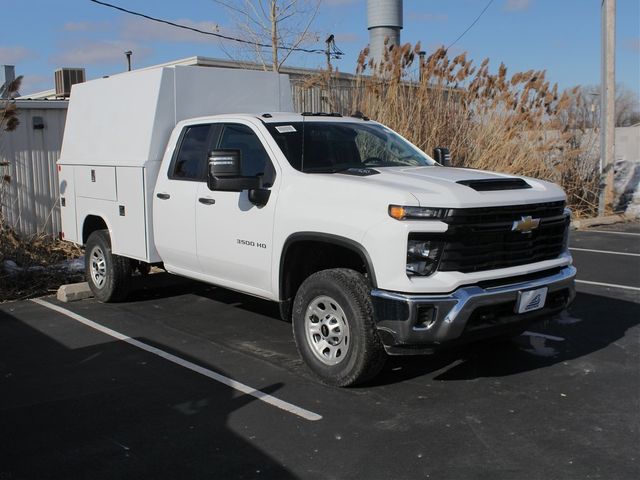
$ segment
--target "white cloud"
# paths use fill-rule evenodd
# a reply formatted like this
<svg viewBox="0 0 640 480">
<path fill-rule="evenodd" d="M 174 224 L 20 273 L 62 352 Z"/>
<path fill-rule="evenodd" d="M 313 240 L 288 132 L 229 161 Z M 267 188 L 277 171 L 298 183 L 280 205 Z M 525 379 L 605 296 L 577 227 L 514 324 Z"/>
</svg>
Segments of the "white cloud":
<svg viewBox="0 0 640 480">
<path fill-rule="evenodd" d="M 121 28 L 121 38 L 134 40 L 147 41 L 194 42 L 207 42 L 220 41 L 216 37 L 157 22 L 134 18 L 125 18 Z M 228 30 L 214 22 L 206 21 L 195 21 L 188 19 L 176 19 L 171 21 L 174 23 L 191 27 L 207 32 L 217 33 L 225 35 L 232 35 Z"/>
<path fill-rule="evenodd" d="M 410 21 L 423 22 L 444 22 L 448 21 L 448 14 L 440 14 L 424 12 L 411 12 L 408 14 L 408 18 Z"/>
<path fill-rule="evenodd" d="M 357 3 L 359 3 L 363 0 L 322 0 L 322 4 L 324 5 L 336 7 L 344 6 Z"/>
<path fill-rule="evenodd" d="M 133 50 L 133 63 L 145 58 L 152 52 L 149 47 L 140 46 L 134 43 L 121 40 L 115 41 L 87 42 L 74 44 L 74 46 L 63 48 L 63 51 L 52 57 L 51 62 L 59 66 L 71 67 L 98 64 L 114 64 L 119 63 L 126 64 L 124 52 L 128 50 Z"/>
<path fill-rule="evenodd" d="M 26 95 L 31 94 L 37 92 L 54 88 L 54 75 L 53 69 L 50 76 L 43 75 L 29 74 L 25 74 L 23 77 L 20 89 L 20 95 Z M 19 74 L 21 72 L 16 72 Z"/>
<path fill-rule="evenodd" d="M 532 0 L 507 0 L 504 9 L 508 11 L 522 11 L 527 10 L 530 6 Z"/>
<path fill-rule="evenodd" d="M 66 32 L 92 32 L 105 30 L 111 28 L 111 24 L 106 21 L 99 22 L 87 21 L 80 21 L 76 22 L 67 22 L 63 25 L 62 30 Z"/>
<path fill-rule="evenodd" d="M 359 35 L 351 33 L 339 33 L 335 34 L 335 40 L 338 44 L 343 43 L 353 43 L 362 42 L 362 38 Z"/>
<path fill-rule="evenodd" d="M 14 65 L 19 63 L 24 60 L 35 56 L 35 52 L 25 47 L 19 46 L 13 46 L 11 47 L 0 47 L 0 64 L 10 64 Z"/>
</svg>

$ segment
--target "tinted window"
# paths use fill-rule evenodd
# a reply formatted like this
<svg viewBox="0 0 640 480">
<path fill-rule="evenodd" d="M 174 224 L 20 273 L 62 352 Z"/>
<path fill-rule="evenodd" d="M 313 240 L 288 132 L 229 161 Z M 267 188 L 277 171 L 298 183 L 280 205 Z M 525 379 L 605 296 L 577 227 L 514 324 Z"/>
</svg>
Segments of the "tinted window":
<svg viewBox="0 0 640 480">
<path fill-rule="evenodd" d="M 336 122 L 316 122 L 310 121 L 281 124 L 267 124 L 267 128 L 292 166 L 305 172 L 335 172 L 350 168 L 377 167 L 417 166 L 434 165 L 433 161 L 422 152 L 411 145 L 390 129 L 374 123 Z"/>
<path fill-rule="evenodd" d="M 218 149 L 234 149 L 240 151 L 242 176 L 251 176 L 264 175 L 263 180 L 263 186 L 271 186 L 275 178 L 275 171 L 265 150 L 260 140 L 254 132 L 248 126 L 237 124 L 225 124 L 218 147 Z"/>
<path fill-rule="evenodd" d="M 175 160 L 171 177 L 176 179 L 195 180 L 201 180 L 205 178 L 208 153 L 208 144 L 210 125 L 199 125 L 187 127 L 183 135 L 179 151 Z"/>
</svg>

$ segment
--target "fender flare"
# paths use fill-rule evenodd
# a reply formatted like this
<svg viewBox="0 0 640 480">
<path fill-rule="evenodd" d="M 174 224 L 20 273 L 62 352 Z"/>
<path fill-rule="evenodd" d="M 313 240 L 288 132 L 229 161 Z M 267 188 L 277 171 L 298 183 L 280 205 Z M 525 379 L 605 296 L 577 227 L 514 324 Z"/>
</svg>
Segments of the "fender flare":
<svg viewBox="0 0 640 480">
<path fill-rule="evenodd" d="M 91 212 L 87 212 L 84 216 L 82 222 L 79 226 L 81 230 L 79 236 L 81 240 L 80 244 L 84 246 L 86 242 L 84 239 L 84 228 L 88 217 L 96 217 L 101 219 L 105 224 L 112 242 L 113 242 L 113 231 L 111 223 L 107 220 L 108 216 L 102 212 L 102 213 Z"/>
<path fill-rule="evenodd" d="M 365 247 L 359 243 L 349 238 L 322 232 L 297 232 L 288 236 L 283 245 L 280 258 L 279 273 L 279 295 L 282 301 L 284 270 L 284 264 L 289 248 L 294 244 L 301 241 L 313 241 L 331 244 L 345 248 L 357 253 L 365 266 L 373 288 L 377 288 L 377 282 L 374 268 L 370 257 Z"/>
</svg>

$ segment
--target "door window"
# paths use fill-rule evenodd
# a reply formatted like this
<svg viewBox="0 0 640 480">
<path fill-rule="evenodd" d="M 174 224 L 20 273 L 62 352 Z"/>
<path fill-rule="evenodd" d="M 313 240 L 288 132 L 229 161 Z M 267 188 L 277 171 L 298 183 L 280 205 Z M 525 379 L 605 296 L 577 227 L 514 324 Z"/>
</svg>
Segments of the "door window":
<svg viewBox="0 0 640 480">
<path fill-rule="evenodd" d="M 170 178 L 180 180 L 195 180 L 202 181 L 206 179 L 206 170 L 210 140 L 211 125 L 196 125 L 186 127 L 181 140 L 179 149 L 170 170 Z"/>
<path fill-rule="evenodd" d="M 239 124 L 225 124 L 217 149 L 234 149 L 240 151 L 241 165 L 241 171 L 243 176 L 254 176 L 263 175 L 263 187 L 268 187 L 272 186 L 275 179 L 275 170 L 260 140 L 250 127 Z"/>
</svg>

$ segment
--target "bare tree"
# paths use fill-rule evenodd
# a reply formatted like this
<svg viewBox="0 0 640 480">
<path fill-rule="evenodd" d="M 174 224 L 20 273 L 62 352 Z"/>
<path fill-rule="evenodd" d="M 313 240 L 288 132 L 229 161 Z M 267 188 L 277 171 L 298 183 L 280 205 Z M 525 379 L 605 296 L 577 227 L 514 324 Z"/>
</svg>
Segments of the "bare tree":
<svg viewBox="0 0 640 480">
<path fill-rule="evenodd" d="M 3 135 L 16 129 L 19 124 L 18 114 L 14 98 L 18 93 L 23 77 L 19 76 L 14 80 L 4 85 L 0 85 L 0 89 L 6 98 L 0 99 L 0 229 L 4 228 L 4 217 L 2 209 L 5 203 L 6 190 L 11 180 L 9 173 L 10 162 L 2 157 L 2 145 Z"/>
<path fill-rule="evenodd" d="M 311 26 L 317 15 L 321 0 L 213 0 L 229 11 L 235 22 L 237 30 L 246 37 L 255 59 L 260 62 L 265 70 L 271 69 L 277 72 L 288 59 L 295 49 L 312 40 L 317 42 L 318 36 L 310 31 Z M 265 56 L 265 45 L 270 46 L 271 54 L 270 63 Z"/>
<path fill-rule="evenodd" d="M 584 128 L 599 128 L 601 116 L 600 111 L 601 107 L 600 102 L 600 85 L 589 85 L 587 86 L 581 86 L 573 90 L 572 99 L 573 104 L 572 107 L 576 118 L 581 119 L 581 126 Z M 616 89 L 615 112 L 615 123 L 616 127 L 630 126 L 640 122 L 640 102 L 636 93 L 632 91 L 622 84 L 617 84 Z"/>
<path fill-rule="evenodd" d="M 640 101 L 637 94 L 624 86 L 618 85 L 616 88 L 615 116 L 616 126 L 630 126 L 640 122 Z"/>
<path fill-rule="evenodd" d="M 7 98 L 0 98 L 0 132 L 5 131 L 12 131 L 16 129 L 19 123 L 14 98 L 18 93 L 23 77 L 21 75 L 5 85 L 0 85 L 0 92 Z"/>
</svg>

